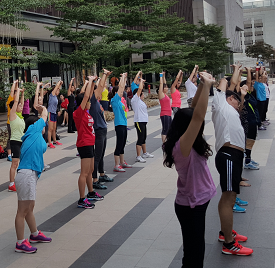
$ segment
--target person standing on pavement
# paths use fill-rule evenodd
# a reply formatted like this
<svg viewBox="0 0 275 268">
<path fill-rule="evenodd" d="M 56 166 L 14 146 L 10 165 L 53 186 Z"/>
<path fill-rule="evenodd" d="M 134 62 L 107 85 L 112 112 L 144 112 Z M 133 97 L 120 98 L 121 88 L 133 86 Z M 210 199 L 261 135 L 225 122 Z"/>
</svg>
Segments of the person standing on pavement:
<svg viewBox="0 0 275 268">
<path fill-rule="evenodd" d="M 93 128 L 94 122 L 93 117 L 89 113 L 91 106 L 90 100 L 92 96 L 94 89 L 95 83 L 94 81 L 96 77 L 92 76 L 89 76 L 89 81 L 85 81 L 82 90 L 83 92 L 79 94 L 76 99 L 78 108 L 76 110 L 73 115 L 77 130 L 77 140 L 76 144 L 79 155 L 81 159 L 81 170 L 78 182 L 79 192 L 80 198 L 77 207 L 79 208 L 92 209 L 95 205 L 88 201 L 100 201 L 105 198 L 93 190 L 93 179 L 92 175 L 94 168 L 94 155 L 95 133 Z M 88 190 L 87 198 L 85 198 L 85 188 L 87 184 Z"/>
<path fill-rule="evenodd" d="M 134 95 L 131 101 L 131 105 L 133 109 L 134 113 L 134 122 L 138 137 L 136 145 L 136 150 L 137 154 L 136 161 L 137 162 L 145 163 L 147 161 L 143 158 L 152 158 L 155 156 L 147 152 L 146 147 L 147 130 L 148 116 L 147 106 L 144 101 L 144 97 L 143 90 L 145 80 L 141 79 L 140 80 L 139 88 L 134 90 L 133 95 L 134 93 Z M 141 157 L 141 150 L 143 151 L 143 155 Z"/>
<path fill-rule="evenodd" d="M 15 180 L 15 184 L 17 189 L 18 205 L 17 213 L 15 219 L 15 225 L 17 240 L 15 251 L 21 253 L 35 253 L 38 248 L 30 246 L 30 243 L 39 243 L 37 242 L 47 243 L 52 242 L 51 238 L 47 237 L 40 231 L 38 231 L 33 210 L 34 210 L 36 195 L 36 185 L 44 167 L 43 155 L 47 149 L 47 145 L 42 135 L 45 130 L 45 124 L 47 120 L 47 109 L 42 106 L 35 106 L 36 110 L 41 114 L 41 118 L 34 116 L 30 116 L 26 121 L 25 135 L 22 138 L 23 143 L 22 144 L 20 158 L 20 162 Z M 29 240 L 24 238 L 24 230 L 25 220 L 27 223 L 31 233 Z"/>
<path fill-rule="evenodd" d="M 104 168 L 104 157 L 106 148 L 107 140 L 107 124 L 105 120 L 104 113 L 98 100 L 102 94 L 107 79 L 111 73 L 111 72 L 105 69 L 103 75 L 96 89 L 92 95 L 91 100 L 90 98 L 91 106 L 89 112 L 94 119 L 94 123 L 93 127 L 95 132 L 95 146 L 94 169 L 92 174 L 93 180 L 93 189 L 107 189 L 107 186 L 100 183 L 105 182 L 113 182 L 113 179 L 108 177 L 105 173 Z M 98 179 L 98 171 L 100 175 Z"/>
<path fill-rule="evenodd" d="M 171 168 L 174 164 L 178 173 L 177 192 L 175 203 L 175 211 L 181 226 L 183 242 L 183 247 L 184 255 L 182 261 L 182 267 L 187 268 L 202 268 L 204 259 L 205 247 L 205 217 L 207 208 L 210 201 L 216 194 L 216 188 L 207 165 L 207 158 L 212 155 L 212 151 L 203 136 L 204 126 L 204 120 L 208 105 L 208 99 L 210 87 L 215 81 L 211 75 L 207 73 L 200 73 L 201 81 L 199 88 L 193 100 L 191 108 L 187 108 L 179 109 L 175 115 L 163 146 L 164 156 L 164 166 Z"/>
<path fill-rule="evenodd" d="M 180 87 L 182 82 L 183 77 L 183 73 L 182 70 L 180 70 L 177 75 L 176 78 L 173 83 L 170 90 L 171 94 L 172 102 L 172 106 L 171 104 L 172 110 L 174 115 L 181 106 L 181 94 L 179 90 Z"/>
<path fill-rule="evenodd" d="M 127 120 L 125 112 L 126 108 L 122 102 L 122 98 L 126 83 L 127 73 L 123 73 L 119 83 L 119 87 L 115 86 L 109 94 L 109 100 L 111 100 L 111 105 L 115 116 L 114 121 L 116 136 L 116 147 L 114 153 L 115 166 L 113 170 L 116 172 L 125 172 L 125 168 L 132 168 L 132 166 L 127 163 L 124 158 L 124 149 L 126 144 L 127 138 Z"/>
<path fill-rule="evenodd" d="M 222 193 L 218 207 L 221 225 L 221 230 L 219 234 L 219 241 L 223 241 L 222 253 L 232 255 L 251 255 L 254 250 L 241 246 L 239 242 L 247 241 L 247 237 L 240 235 L 233 230 L 233 208 L 236 201 L 236 197 L 240 192 L 240 182 L 242 178 L 242 172 L 245 143 L 245 135 L 243 127 L 240 120 L 240 116 L 238 111 L 241 103 L 241 99 L 239 95 L 231 90 L 227 90 L 227 80 L 223 78 L 220 82 L 213 98 L 212 109 L 212 120 L 214 124 L 216 142 L 215 146 L 217 153 L 215 159 L 216 167 L 220 175 L 220 182 Z M 240 65 L 234 65 L 234 72 L 231 81 L 230 89 L 234 89 L 237 84 L 233 84 L 238 80 Z"/>
<path fill-rule="evenodd" d="M 16 170 L 19 164 L 20 158 L 20 151 L 22 143 L 21 139 L 24 133 L 25 125 L 24 117 L 22 116 L 22 112 L 24 104 L 24 90 L 19 89 L 18 86 L 18 80 L 15 86 L 15 96 L 14 101 L 11 101 L 9 105 L 11 110 L 10 111 L 9 122 L 10 120 L 11 135 L 10 142 L 12 157 L 12 161 L 10 169 L 10 183 L 8 189 L 9 192 L 14 192 L 16 191 L 16 187 L 14 183 L 16 172 Z M 19 97 L 21 91 L 21 98 L 19 102 Z"/>
<path fill-rule="evenodd" d="M 199 67 L 200 66 L 196 65 L 195 66 L 189 77 L 185 83 L 185 85 L 187 92 L 187 102 L 189 107 L 191 107 L 193 97 L 195 96 L 197 89 L 197 73 L 199 69 Z"/>
<path fill-rule="evenodd" d="M 75 87 L 75 78 L 72 78 L 70 82 L 69 88 L 68 89 L 67 96 L 69 103 L 67 107 L 68 113 L 68 133 L 75 133 L 76 129 L 75 124 L 73 117 L 73 114 L 75 106 L 75 99 L 74 92 L 76 88 Z"/>
<path fill-rule="evenodd" d="M 57 96 L 59 95 L 60 89 L 63 83 L 63 81 L 59 81 L 55 86 L 53 90 L 51 91 L 49 95 L 48 108 L 48 147 L 52 149 L 56 147 L 53 145 L 62 145 L 62 143 L 58 142 L 56 139 L 57 116 L 57 112 L 58 100 Z M 53 139 L 53 143 L 51 142 Z"/>
</svg>

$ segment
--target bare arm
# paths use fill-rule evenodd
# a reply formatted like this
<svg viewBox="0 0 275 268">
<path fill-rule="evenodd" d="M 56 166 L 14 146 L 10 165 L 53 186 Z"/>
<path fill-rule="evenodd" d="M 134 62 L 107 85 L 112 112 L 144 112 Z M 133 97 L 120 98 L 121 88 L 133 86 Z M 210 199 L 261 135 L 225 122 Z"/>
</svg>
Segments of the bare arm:
<svg viewBox="0 0 275 268">
<path fill-rule="evenodd" d="M 16 83 L 18 86 L 18 80 L 14 81 L 11 88 L 10 97 L 14 97 L 14 91 L 16 87 Z"/>
<path fill-rule="evenodd" d="M 137 97 L 140 97 L 143 89 L 145 80 L 144 79 L 140 79 L 140 82 L 138 90 L 136 94 L 139 96 Z"/>
<path fill-rule="evenodd" d="M 104 90 L 107 78 L 109 77 L 112 72 L 109 71 L 105 69 L 103 69 L 104 71 L 103 75 L 101 79 L 97 88 L 96 93 L 95 93 L 97 98 L 101 96 L 103 91 Z"/>
<path fill-rule="evenodd" d="M 70 82 L 69 87 L 67 92 L 67 96 L 70 96 L 72 93 L 71 89 L 74 81 L 75 79 L 76 78 L 72 78 Z"/>
<path fill-rule="evenodd" d="M 185 133 L 181 136 L 180 141 L 180 146 L 181 152 L 184 157 L 188 157 L 190 153 L 194 143 L 201 128 L 201 126 L 204 120 L 208 105 L 208 98 L 211 86 L 215 80 L 213 78 L 210 74 L 204 73 L 200 73 L 201 80 L 203 84 L 203 87 L 196 106 L 194 110 L 192 118 L 190 123 Z"/>
<path fill-rule="evenodd" d="M 241 91 L 240 86 L 242 74 L 242 70 L 240 70 L 238 80 L 238 82 L 236 86 L 236 91 L 239 92 Z"/>
<path fill-rule="evenodd" d="M 16 119 L 17 115 L 16 116 L 16 111 L 18 106 L 19 100 L 19 96 L 21 89 L 17 89 L 16 93 L 14 97 L 14 103 L 10 111 L 10 113 L 9 120 L 12 121 Z"/>
<path fill-rule="evenodd" d="M 137 84 L 139 79 L 139 77 L 140 79 L 142 75 L 142 71 L 139 71 L 134 79 L 134 83 Z"/>
<path fill-rule="evenodd" d="M 24 105 L 24 93 L 25 89 L 22 89 L 21 94 L 20 102 L 23 108 Z"/>
<path fill-rule="evenodd" d="M 229 90 L 234 91 L 234 90 L 238 83 L 240 69 L 241 67 L 241 66 L 239 63 L 237 64 L 232 65 L 234 69 L 234 71 L 230 81 L 230 85 Z"/>
<path fill-rule="evenodd" d="M 121 97 L 123 96 L 123 91 L 124 93 L 125 86 L 127 75 L 127 73 L 123 73 L 120 80 L 119 87 L 117 94 Z"/>
<path fill-rule="evenodd" d="M 59 81 L 56 85 L 54 89 L 51 94 L 54 96 L 56 95 L 58 89 L 62 86 L 63 82 L 64 81 Z"/>
<path fill-rule="evenodd" d="M 88 81 L 85 81 L 85 82 L 80 92 L 80 93 L 84 93 L 88 84 Z"/>
<path fill-rule="evenodd" d="M 171 87 L 171 94 L 173 94 L 176 90 L 176 86 L 178 82 L 180 79 L 182 72 L 180 69 L 179 71 L 174 82 Z"/>
<path fill-rule="evenodd" d="M 80 104 L 82 110 L 84 110 L 88 101 L 90 100 L 90 96 L 91 86 L 92 80 L 90 84 L 90 78 L 88 82 L 86 79 L 84 86 L 83 87 L 85 86 L 86 89 L 83 100 L 82 99 L 81 106 Z M 89 87 L 88 85 L 89 83 Z"/>
<path fill-rule="evenodd" d="M 194 67 L 192 72 L 191 73 L 189 77 L 189 79 L 191 82 L 194 76 L 197 72 L 199 68 L 199 66 L 198 65 L 194 65 L 196 66 Z"/>
<path fill-rule="evenodd" d="M 201 82 L 198 87 L 197 91 L 192 101 L 192 103 L 191 107 L 194 108 L 195 108 L 197 104 L 200 97 L 201 93 L 203 89 L 203 85 Z"/>
<path fill-rule="evenodd" d="M 246 96 L 248 90 L 248 86 L 247 85 L 243 85 L 240 89 L 241 95 L 241 101 L 239 110 L 241 111 L 243 109 L 243 105 L 245 100 L 245 96 Z"/>
<path fill-rule="evenodd" d="M 252 85 L 251 69 L 250 67 L 245 67 L 245 68 L 247 71 L 247 79 L 246 84 L 248 87 L 248 91 L 252 91 L 253 90 Z"/>
<path fill-rule="evenodd" d="M 158 94 L 159 100 L 163 99 L 165 96 L 164 92 L 163 91 L 163 79 L 164 73 L 160 73 L 160 82 Z"/>
<path fill-rule="evenodd" d="M 221 91 L 225 92 L 226 90 L 227 85 L 228 81 L 224 78 L 223 77 L 220 81 L 217 89 L 219 89 Z"/>
<path fill-rule="evenodd" d="M 36 109 L 36 108 L 39 104 L 38 103 L 39 91 L 42 84 L 43 83 L 37 83 L 37 85 L 35 95 L 33 107 Z M 42 89 L 43 91 L 43 88 Z"/>
<path fill-rule="evenodd" d="M 95 78 L 96 80 L 97 76 L 90 76 L 88 77 L 89 79 L 89 83 L 87 87 L 91 86 L 89 87 L 91 87 L 89 99 L 91 99 L 92 95 L 93 96 L 95 84 Z M 93 83 L 90 82 L 91 80 L 92 82 Z"/>
</svg>

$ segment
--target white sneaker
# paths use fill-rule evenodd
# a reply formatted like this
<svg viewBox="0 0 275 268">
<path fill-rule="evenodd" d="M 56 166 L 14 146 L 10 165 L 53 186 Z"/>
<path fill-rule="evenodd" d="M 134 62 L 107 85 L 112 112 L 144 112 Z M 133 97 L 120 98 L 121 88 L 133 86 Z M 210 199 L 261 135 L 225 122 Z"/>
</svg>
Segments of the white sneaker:
<svg viewBox="0 0 275 268">
<path fill-rule="evenodd" d="M 152 158 L 155 156 L 147 152 L 145 153 L 144 153 L 142 157 L 145 158 Z"/>
<path fill-rule="evenodd" d="M 146 163 L 145 162 L 147 161 L 140 156 L 137 156 L 136 158 L 136 162 Z"/>
</svg>

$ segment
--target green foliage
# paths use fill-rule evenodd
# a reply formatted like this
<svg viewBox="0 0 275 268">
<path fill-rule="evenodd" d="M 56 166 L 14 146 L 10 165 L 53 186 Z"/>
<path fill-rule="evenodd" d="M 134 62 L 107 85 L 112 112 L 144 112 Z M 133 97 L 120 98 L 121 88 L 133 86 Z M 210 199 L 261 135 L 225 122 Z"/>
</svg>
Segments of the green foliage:
<svg viewBox="0 0 275 268">
<path fill-rule="evenodd" d="M 24 95 L 25 100 L 30 99 L 35 95 L 36 88 L 36 84 L 35 84 L 31 82 L 26 82 L 23 84 L 23 88 L 25 88 Z"/>
<path fill-rule="evenodd" d="M 275 55 L 275 51 L 274 48 L 270 45 L 261 41 L 259 42 L 255 42 L 255 44 L 253 45 L 247 46 L 245 52 L 247 57 L 258 58 L 259 55 L 262 55 L 262 58 L 260 58 L 264 61 L 267 61 L 271 59 L 272 58 L 271 54 Z"/>
</svg>

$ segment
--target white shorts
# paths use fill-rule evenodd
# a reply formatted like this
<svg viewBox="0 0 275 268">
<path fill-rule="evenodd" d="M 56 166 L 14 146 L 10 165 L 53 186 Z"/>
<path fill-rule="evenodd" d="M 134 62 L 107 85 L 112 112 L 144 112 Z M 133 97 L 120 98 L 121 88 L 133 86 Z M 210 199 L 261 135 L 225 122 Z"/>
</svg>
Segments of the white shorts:
<svg viewBox="0 0 275 268">
<path fill-rule="evenodd" d="M 17 174 L 15 178 L 15 182 L 16 190 L 19 202 L 20 201 L 31 200 L 35 200 L 36 196 L 36 187 L 38 178 L 37 173 L 38 172 L 28 169 L 20 169 Z"/>
</svg>

